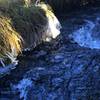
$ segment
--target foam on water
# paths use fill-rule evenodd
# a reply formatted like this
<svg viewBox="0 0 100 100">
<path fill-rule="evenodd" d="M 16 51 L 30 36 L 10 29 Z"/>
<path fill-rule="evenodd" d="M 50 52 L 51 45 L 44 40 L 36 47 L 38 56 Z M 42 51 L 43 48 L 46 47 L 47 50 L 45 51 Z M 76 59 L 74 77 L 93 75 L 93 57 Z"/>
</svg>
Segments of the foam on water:
<svg viewBox="0 0 100 100">
<path fill-rule="evenodd" d="M 32 86 L 32 81 L 29 79 L 22 79 L 19 83 L 19 84 L 13 86 L 13 89 L 19 91 L 20 93 L 20 99 L 24 98 L 23 99 L 23 100 L 27 100 L 27 96 L 28 88 Z"/>
<path fill-rule="evenodd" d="M 100 19 L 100 18 L 97 18 L 95 22 L 87 20 L 85 20 L 86 22 L 86 24 L 84 25 L 79 29 L 73 32 L 72 36 L 73 40 L 81 46 L 93 49 L 100 49 L 100 39 L 98 39 L 100 36 L 100 30 L 99 32 L 100 24 L 98 22 Z M 97 33 L 97 39 L 95 36 Z M 96 30 L 98 30 L 98 34 L 97 31 Z"/>
</svg>

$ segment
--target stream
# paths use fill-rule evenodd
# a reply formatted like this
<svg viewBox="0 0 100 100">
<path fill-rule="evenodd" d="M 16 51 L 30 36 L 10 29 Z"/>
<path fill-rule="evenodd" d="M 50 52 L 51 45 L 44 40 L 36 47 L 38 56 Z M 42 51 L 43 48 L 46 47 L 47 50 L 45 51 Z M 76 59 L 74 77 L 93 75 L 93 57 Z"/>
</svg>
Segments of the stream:
<svg viewBox="0 0 100 100">
<path fill-rule="evenodd" d="M 91 8 L 84 9 L 79 11 L 73 12 L 67 14 L 63 14 L 59 16 L 58 17 L 61 23 L 62 27 L 60 36 L 58 36 L 56 40 L 54 40 L 50 43 L 44 43 L 40 45 L 32 51 L 23 52 L 23 56 L 22 54 L 19 58 L 18 56 L 19 62 L 19 63 L 16 69 L 12 70 L 9 74 L 4 77 L 0 79 L 0 100 L 100 100 L 100 8 L 98 7 L 92 8 L 94 7 L 89 7 Z"/>
</svg>

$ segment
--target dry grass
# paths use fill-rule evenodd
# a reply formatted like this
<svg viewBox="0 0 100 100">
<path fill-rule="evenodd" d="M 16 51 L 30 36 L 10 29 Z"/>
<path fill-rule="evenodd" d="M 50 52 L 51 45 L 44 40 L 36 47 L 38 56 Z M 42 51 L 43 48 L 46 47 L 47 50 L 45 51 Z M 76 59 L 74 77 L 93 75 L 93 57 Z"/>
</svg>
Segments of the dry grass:
<svg viewBox="0 0 100 100">
<path fill-rule="evenodd" d="M 29 7 L 27 7 L 23 6 L 10 8 L 9 13 L 10 18 L 12 19 L 13 27 L 15 27 L 16 31 L 21 35 L 24 41 L 24 43 L 23 47 L 26 48 L 32 48 L 36 47 L 39 43 L 41 43 L 44 38 L 45 40 L 46 35 L 45 35 L 48 28 L 48 20 L 44 10 L 43 10 L 39 7 L 37 7 L 33 5 Z"/>
<path fill-rule="evenodd" d="M 3 59 L 8 57 L 11 61 L 13 61 L 17 55 L 21 52 L 22 48 L 22 41 L 21 37 L 14 29 L 11 24 L 11 20 L 8 18 L 0 16 L 0 58 L 2 58 Z"/>
<path fill-rule="evenodd" d="M 59 23 L 52 11 L 51 7 L 50 6 L 43 3 L 40 3 L 40 4 L 36 6 L 37 5 L 31 4 L 29 6 L 29 2 L 20 2 L 24 0 L 0 0 L 0 59 L 4 59 L 8 57 L 11 61 L 12 63 L 21 51 L 26 48 L 30 48 L 32 49 L 42 42 L 55 37 L 59 34 L 59 29 L 57 29 L 57 26 L 59 26 Z M 23 46 L 23 49 L 22 48 Z"/>
<path fill-rule="evenodd" d="M 26 6 L 27 2 L 22 2 L 23 0 L 0 0 L 0 59 L 1 63 L 2 61 L 6 63 L 11 63 L 15 61 L 18 54 L 22 52 L 22 47 L 26 48 L 27 47 L 25 46 L 30 47 L 30 45 L 32 45 L 36 46 L 36 42 L 38 45 L 38 41 L 40 42 L 39 38 L 40 39 L 36 34 L 36 31 L 34 25 L 34 23 L 39 24 L 38 22 L 40 21 L 40 25 L 41 23 L 43 26 L 39 29 L 39 26 L 38 28 L 41 32 L 41 30 L 43 30 L 44 23 L 47 22 L 44 17 L 45 16 L 44 11 L 42 14 L 40 13 L 41 11 L 37 6 L 37 8 L 34 6 L 30 7 Z M 23 38 L 24 43 L 22 46 L 22 39 Z M 24 15 L 19 15 L 22 13 Z M 35 20 L 38 19 L 40 20 Z M 7 60 L 6 62 L 4 61 Z M 26 1 L 28 0 L 25 0 Z"/>
</svg>

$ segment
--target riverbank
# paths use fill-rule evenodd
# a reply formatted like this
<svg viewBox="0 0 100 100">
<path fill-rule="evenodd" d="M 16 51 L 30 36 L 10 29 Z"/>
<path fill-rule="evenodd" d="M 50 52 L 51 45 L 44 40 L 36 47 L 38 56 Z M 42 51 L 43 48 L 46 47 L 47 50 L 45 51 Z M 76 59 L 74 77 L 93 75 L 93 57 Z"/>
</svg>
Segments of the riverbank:
<svg viewBox="0 0 100 100">
<path fill-rule="evenodd" d="M 0 80 L 0 93 L 1 91 L 0 99 L 3 100 L 5 99 L 12 100 L 42 100 L 84 100 L 99 100 L 100 98 L 100 50 L 98 49 L 94 49 L 88 48 L 81 46 L 76 42 L 72 39 L 71 39 L 69 35 L 74 33 L 73 32 L 77 30 L 78 30 L 82 27 L 88 22 L 84 21 L 87 20 L 94 22 L 97 17 L 100 17 L 100 9 L 96 7 L 97 8 L 88 9 L 85 11 L 83 10 L 79 12 L 75 12 L 68 14 L 61 15 L 60 19 L 62 26 L 61 35 L 55 40 L 50 43 L 45 43 L 40 45 L 33 51 L 26 53 L 26 51 L 20 60 L 19 58 L 19 64 L 16 69 L 12 71 L 10 75 L 8 75 Z"/>
</svg>

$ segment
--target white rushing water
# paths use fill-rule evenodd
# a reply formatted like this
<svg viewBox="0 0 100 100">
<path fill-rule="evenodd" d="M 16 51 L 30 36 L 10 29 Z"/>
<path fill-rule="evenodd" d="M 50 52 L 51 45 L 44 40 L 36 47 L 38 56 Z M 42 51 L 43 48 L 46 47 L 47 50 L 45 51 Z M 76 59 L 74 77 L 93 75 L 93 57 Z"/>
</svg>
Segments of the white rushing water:
<svg viewBox="0 0 100 100">
<path fill-rule="evenodd" d="M 22 79 L 19 83 L 19 84 L 13 86 L 13 89 L 18 91 L 20 94 L 20 99 L 25 100 L 27 100 L 27 98 L 28 88 L 32 86 L 32 81 L 29 79 Z M 23 98 L 24 99 L 22 99 L 22 98 Z"/>
<path fill-rule="evenodd" d="M 73 32 L 72 36 L 73 40 L 81 46 L 93 49 L 100 49 L 100 25 L 99 21 L 100 23 L 100 18 L 97 18 L 95 22 L 87 20 L 85 20 L 86 22 L 86 24 L 84 25 L 79 29 Z"/>
</svg>

